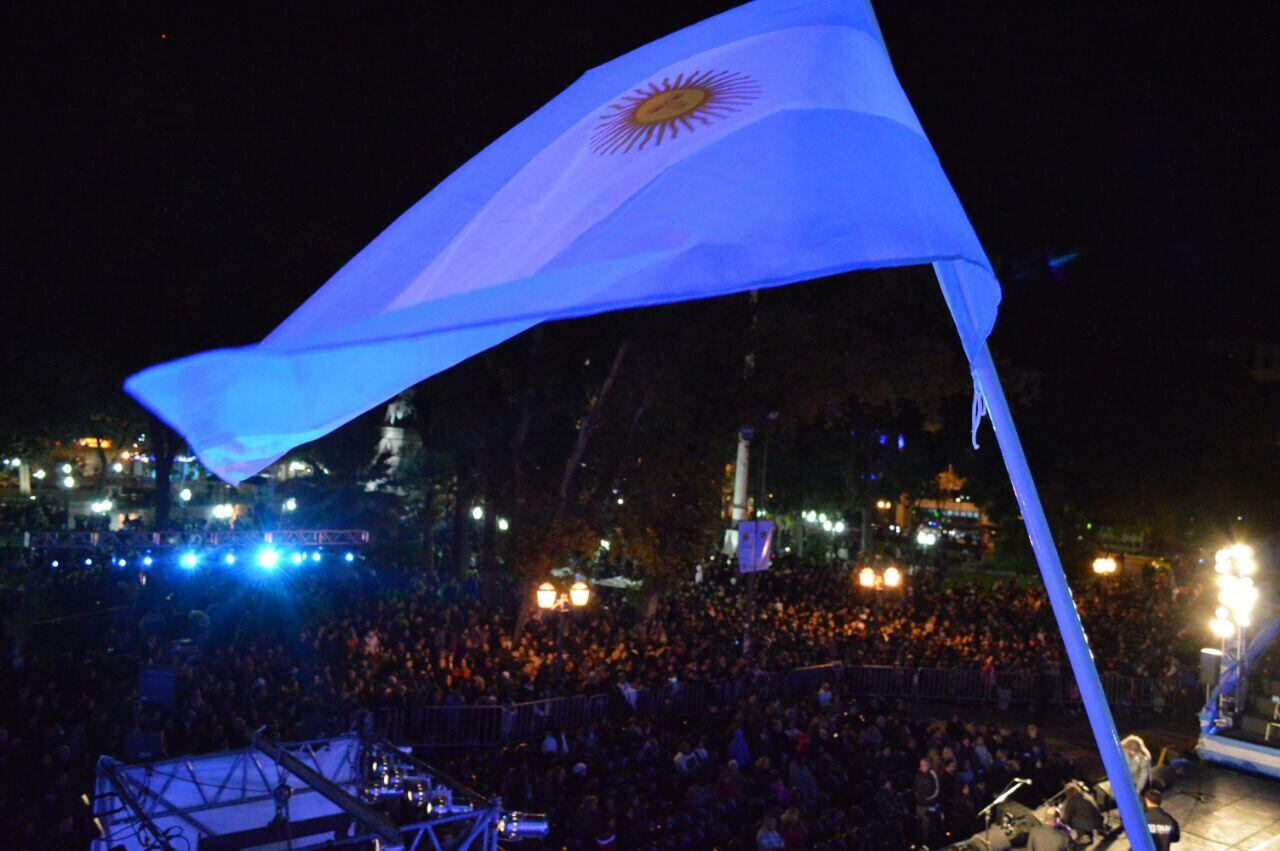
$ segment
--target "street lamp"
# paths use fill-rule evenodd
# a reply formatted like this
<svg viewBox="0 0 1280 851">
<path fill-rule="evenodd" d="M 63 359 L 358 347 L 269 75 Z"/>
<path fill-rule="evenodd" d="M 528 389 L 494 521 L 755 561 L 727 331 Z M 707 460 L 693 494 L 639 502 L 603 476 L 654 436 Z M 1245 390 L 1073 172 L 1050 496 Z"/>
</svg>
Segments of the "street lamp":
<svg viewBox="0 0 1280 851">
<path fill-rule="evenodd" d="M 549 581 L 541 583 L 536 590 L 535 598 L 538 608 L 546 612 L 555 612 L 563 615 L 583 608 L 588 604 L 590 596 L 589 586 L 583 580 L 577 580 L 570 587 L 568 593 L 562 593 Z M 565 632 L 565 616 L 558 618 L 556 637 L 556 669 L 558 674 L 563 671 L 563 643 Z"/>
<path fill-rule="evenodd" d="M 1106 595 L 1107 583 L 1104 578 L 1115 574 L 1118 568 L 1116 559 L 1109 556 L 1098 556 L 1092 563 L 1092 570 L 1099 579 L 1100 599 L 1101 609 L 1105 615 L 1107 602 Z"/>
<path fill-rule="evenodd" d="M 882 572 L 867 564 L 858 571 L 858 583 L 861 587 L 871 590 L 874 595 L 873 618 L 873 631 L 878 631 L 881 591 L 897 588 L 902 584 L 902 572 L 895 566 L 886 566 Z"/>
<path fill-rule="evenodd" d="M 537 604 L 540 609 L 549 610 L 555 607 L 558 595 L 554 586 L 549 582 L 544 582 L 537 588 L 536 595 Z"/>
<path fill-rule="evenodd" d="M 1218 551 L 1215 556 L 1219 605 L 1210 624 L 1212 632 L 1222 640 L 1224 663 L 1235 662 L 1236 674 L 1234 705 L 1235 712 L 1243 711 L 1247 698 L 1245 639 L 1246 630 L 1251 624 L 1251 614 L 1260 594 L 1252 576 L 1258 571 L 1253 548 L 1244 544 L 1236 544 Z"/>
</svg>

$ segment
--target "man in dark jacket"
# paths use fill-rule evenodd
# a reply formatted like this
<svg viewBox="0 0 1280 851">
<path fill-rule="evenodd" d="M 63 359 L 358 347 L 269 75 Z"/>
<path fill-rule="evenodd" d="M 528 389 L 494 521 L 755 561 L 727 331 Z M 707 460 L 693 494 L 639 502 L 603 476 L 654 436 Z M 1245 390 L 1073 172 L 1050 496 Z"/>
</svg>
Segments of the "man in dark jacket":
<svg viewBox="0 0 1280 851">
<path fill-rule="evenodd" d="M 1161 792 L 1150 787 L 1144 794 L 1145 813 L 1154 845 L 1157 851 L 1170 851 L 1171 845 L 1180 841 L 1180 831 L 1178 823 L 1174 818 L 1161 808 L 1162 799 Z"/>
<path fill-rule="evenodd" d="M 1069 784 L 1064 791 L 1065 799 L 1061 814 L 1062 821 L 1079 837 L 1090 837 L 1095 833 L 1101 833 L 1105 828 L 1104 820 L 1097 806 L 1083 794 L 1080 788 L 1074 784 Z"/>
<path fill-rule="evenodd" d="M 927 759 L 920 759 L 919 769 L 913 783 L 913 789 L 915 801 L 915 813 L 917 828 L 917 839 L 926 844 L 930 841 L 932 830 L 936 825 L 941 789 L 939 778 Z"/>
<path fill-rule="evenodd" d="M 1070 841 L 1066 833 L 1059 828 L 1058 822 L 1059 812 L 1051 807 L 1046 813 L 1045 819 L 1046 823 L 1038 823 L 1033 826 L 1029 834 L 1026 847 L 1027 851 L 1070 851 Z"/>
</svg>

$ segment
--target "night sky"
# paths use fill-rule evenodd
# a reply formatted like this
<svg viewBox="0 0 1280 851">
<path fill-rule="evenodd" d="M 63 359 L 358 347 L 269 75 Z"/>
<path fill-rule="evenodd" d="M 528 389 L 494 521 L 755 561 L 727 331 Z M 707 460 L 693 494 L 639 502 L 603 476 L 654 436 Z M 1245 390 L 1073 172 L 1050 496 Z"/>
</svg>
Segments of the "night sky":
<svg viewBox="0 0 1280 851">
<path fill-rule="evenodd" d="M 9 152 L 3 160 L 4 379 L 10 420 L 114 392 L 125 375 L 150 363 L 210 347 L 249 343 L 262 336 L 395 217 L 465 160 L 594 65 L 733 4 L 686 2 L 361 5 L 290 6 L 104 16 L 7 9 L 4 104 Z M 1041 393 L 1023 425 L 1041 447 L 1125 441 L 1184 427 L 1186 407 L 1207 401 L 1179 388 L 1179 353 L 1198 340 L 1252 337 L 1280 341 L 1270 265 L 1262 255 L 1273 239 L 1272 151 L 1262 127 L 1273 110 L 1275 49 L 1259 3 L 1227 5 L 1009 2 L 955 3 L 914 1 L 875 4 L 898 74 L 1005 284 L 1005 302 L 992 345 L 999 355 L 1042 374 Z M 1185 432 L 1183 445 L 1195 452 L 1195 433 Z"/>
</svg>

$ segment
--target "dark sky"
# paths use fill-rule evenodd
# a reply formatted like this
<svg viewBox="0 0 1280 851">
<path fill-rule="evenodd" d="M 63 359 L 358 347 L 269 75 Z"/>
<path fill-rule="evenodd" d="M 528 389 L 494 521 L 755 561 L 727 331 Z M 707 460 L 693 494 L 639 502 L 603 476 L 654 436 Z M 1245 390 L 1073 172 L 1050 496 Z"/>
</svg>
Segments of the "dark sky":
<svg viewBox="0 0 1280 851">
<path fill-rule="evenodd" d="M 606 3 L 247 4 L 234 12 L 220 3 L 197 14 L 167 3 L 152 13 L 89 15 L 15 3 L 4 12 L 6 145 L 1 260 L 8 317 L 3 354 L 10 397 L 65 400 L 117 382 L 150 362 L 209 347 L 247 343 L 263 335 L 391 220 L 472 154 L 596 64 L 733 4 L 619 1 Z M 993 345 L 1046 375 L 1040 418 L 1054 424 L 1081 410 L 1088 429 L 1104 384 L 1113 400 L 1146 380 L 1152 350 L 1201 337 L 1278 337 L 1272 270 L 1262 253 L 1274 238 L 1273 148 L 1263 128 L 1274 111 L 1275 51 L 1263 4 L 972 3 L 901 0 L 875 4 L 900 79 L 1005 283 L 1006 299 Z M 1074 252 L 1079 256 L 1050 274 L 1047 260 Z"/>
</svg>

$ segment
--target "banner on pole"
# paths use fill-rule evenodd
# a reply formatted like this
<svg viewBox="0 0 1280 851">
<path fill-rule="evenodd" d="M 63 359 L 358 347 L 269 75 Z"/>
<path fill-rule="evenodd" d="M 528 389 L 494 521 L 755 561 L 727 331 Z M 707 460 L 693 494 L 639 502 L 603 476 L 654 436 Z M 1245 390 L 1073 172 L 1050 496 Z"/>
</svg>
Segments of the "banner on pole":
<svg viewBox="0 0 1280 851">
<path fill-rule="evenodd" d="M 742 521 L 738 527 L 738 555 L 741 574 L 767 570 L 771 564 L 774 527 L 772 520 Z"/>
</svg>

